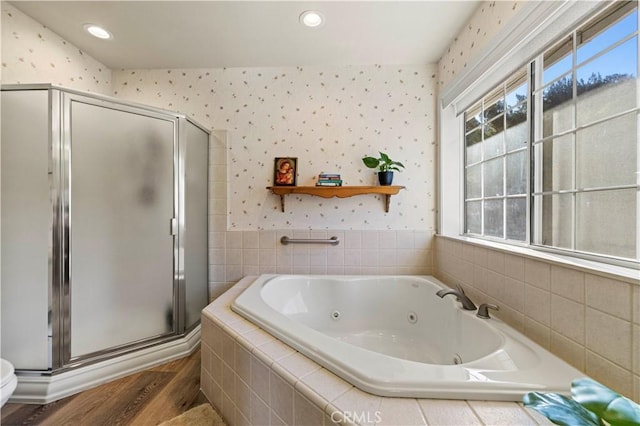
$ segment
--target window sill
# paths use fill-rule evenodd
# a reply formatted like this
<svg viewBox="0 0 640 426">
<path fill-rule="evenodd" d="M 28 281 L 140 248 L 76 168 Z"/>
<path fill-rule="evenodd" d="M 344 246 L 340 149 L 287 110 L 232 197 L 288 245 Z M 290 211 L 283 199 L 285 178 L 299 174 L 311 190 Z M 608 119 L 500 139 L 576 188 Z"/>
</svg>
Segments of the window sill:
<svg viewBox="0 0 640 426">
<path fill-rule="evenodd" d="M 475 238 L 463 236 L 453 236 L 438 234 L 437 237 L 444 238 L 455 241 L 464 242 L 476 246 L 500 250 L 511 254 L 524 256 L 531 259 L 589 272 L 598 275 L 623 281 L 640 286 L 640 270 L 621 266 L 613 265 L 595 261 L 578 258 L 537 250 L 527 247 L 523 247 Z"/>
</svg>

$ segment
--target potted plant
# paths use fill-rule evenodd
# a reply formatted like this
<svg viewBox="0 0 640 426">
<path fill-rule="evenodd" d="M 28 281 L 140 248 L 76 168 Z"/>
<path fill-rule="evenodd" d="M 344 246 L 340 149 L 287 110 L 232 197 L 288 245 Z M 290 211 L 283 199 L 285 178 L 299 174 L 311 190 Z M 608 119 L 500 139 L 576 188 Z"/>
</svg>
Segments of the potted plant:
<svg viewBox="0 0 640 426">
<path fill-rule="evenodd" d="M 380 156 L 379 158 L 369 157 L 364 157 L 362 160 L 365 165 L 369 168 L 379 168 L 378 177 L 380 185 L 387 186 L 392 184 L 393 178 L 393 172 L 396 171 L 400 172 L 405 166 L 400 162 L 391 160 L 387 154 L 379 151 Z"/>
</svg>

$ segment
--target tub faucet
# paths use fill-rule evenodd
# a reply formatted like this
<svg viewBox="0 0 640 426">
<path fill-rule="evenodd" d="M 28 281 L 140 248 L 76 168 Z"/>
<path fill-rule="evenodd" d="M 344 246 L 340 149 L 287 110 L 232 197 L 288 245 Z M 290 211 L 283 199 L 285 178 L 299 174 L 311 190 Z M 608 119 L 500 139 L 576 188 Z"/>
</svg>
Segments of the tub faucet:
<svg viewBox="0 0 640 426">
<path fill-rule="evenodd" d="M 488 309 L 489 310 L 490 309 L 498 311 L 499 309 L 498 305 L 484 303 L 479 306 L 478 311 L 476 315 L 477 317 L 485 319 L 489 319 L 490 317 Z"/>
<path fill-rule="evenodd" d="M 452 294 L 456 296 L 458 301 L 462 304 L 463 309 L 468 310 L 476 310 L 477 308 L 475 304 L 466 296 L 462 287 L 456 284 L 457 290 L 453 289 L 442 289 L 437 292 L 436 295 L 442 298 L 447 295 Z"/>
</svg>

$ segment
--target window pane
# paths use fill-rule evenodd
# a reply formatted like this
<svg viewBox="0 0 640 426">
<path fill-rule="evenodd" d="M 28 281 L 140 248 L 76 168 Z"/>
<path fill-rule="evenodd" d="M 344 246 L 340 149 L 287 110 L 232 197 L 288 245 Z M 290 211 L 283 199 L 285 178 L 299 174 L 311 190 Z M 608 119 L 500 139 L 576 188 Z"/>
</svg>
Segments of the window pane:
<svg viewBox="0 0 640 426">
<path fill-rule="evenodd" d="M 572 42 L 572 38 L 571 36 L 566 39 L 544 54 L 543 64 L 544 68 L 543 73 L 543 86 L 554 80 L 563 74 L 564 74 L 571 70 L 573 57 L 572 51 L 573 47 Z"/>
<path fill-rule="evenodd" d="M 488 123 L 484 127 L 484 137 L 485 141 L 495 136 L 496 135 L 501 134 L 504 130 L 504 116 L 500 115 L 499 117 Z"/>
<path fill-rule="evenodd" d="M 506 238 L 515 240 L 524 241 L 526 238 L 526 198 L 515 198 L 506 200 Z"/>
<path fill-rule="evenodd" d="M 484 235 L 499 237 L 503 238 L 503 219 L 504 215 L 503 206 L 504 200 L 500 199 L 501 200 L 486 200 L 484 203 Z"/>
<path fill-rule="evenodd" d="M 481 161 L 482 157 L 481 147 L 482 147 L 481 141 L 482 139 L 481 130 L 477 129 L 466 136 L 466 164 L 472 164 Z"/>
<path fill-rule="evenodd" d="M 519 151 L 519 152 L 506 156 L 507 171 L 506 172 L 507 195 L 511 195 L 526 194 L 526 178 L 527 174 L 526 159 L 526 151 Z"/>
<path fill-rule="evenodd" d="M 465 114 L 465 132 L 469 132 L 477 127 L 479 127 L 482 122 L 481 109 L 481 104 L 477 104 L 468 110 Z"/>
<path fill-rule="evenodd" d="M 617 23 L 594 36 L 588 34 L 590 28 L 586 28 L 583 32 L 579 32 L 585 39 L 582 44 L 578 46 L 577 55 L 577 59 L 578 63 L 582 63 L 589 58 L 632 33 L 637 31 L 637 9 L 632 12 Z"/>
<path fill-rule="evenodd" d="M 573 211 L 572 194 L 553 194 L 555 195 L 534 196 L 534 200 L 535 210 L 541 212 L 542 220 L 537 222 L 541 226 L 540 235 L 535 242 L 543 245 L 569 249 L 572 248 L 572 223 Z"/>
<path fill-rule="evenodd" d="M 598 120 L 635 107 L 637 103 L 636 99 L 637 51 L 637 36 L 577 70 L 577 118 L 579 126 Z"/>
<path fill-rule="evenodd" d="M 580 189 L 632 184 L 636 183 L 637 177 L 637 114 L 633 113 L 589 127 L 577 132 L 576 156 L 577 172 L 577 185 Z"/>
<path fill-rule="evenodd" d="M 482 163 L 474 166 L 468 167 L 466 170 L 466 191 L 465 198 L 467 199 L 478 198 L 482 197 L 481 175 L 482 167 Z"/>
<path fill-rule="evenodd" d="M 472 201 L 466 203 L 466 233 L 482 234 L 481 224 L 482 226 L 482 217 L 481 213 L 482 203 L 481 201 Z"/>
<path fill-rule="evenodd" d="M 490 121 L 504 112 L 504 93 L 502 88 L 499 88 L 491 94 L 487 95 L 485 98 L 484 114 L 485 122 Z"/>
<path fill-rule="evenodd" d="M 541 168 L 542 176 L 537 176 L 535 192 L 546 192 L 573 189 L 573 135 L 569 134 L 564 136 L 548 140 L 535 146 L 534 151 L 536 161 L 541 162 L 538 169 Z"/>
<path fill-rule="evenodd" d="M 495 157 L 504 153 L 504 134 L 501 128 L 500 133 L 494 135 L 490 137 L 485 136 L 484 147 L 484 159 L 489 159 Z"/>
<path fill-rule="evenodd" d="M 503 199 L 505 192 L 505 175 L 507 144 L 514 157 L 509 160 L 512 168 L 509 175 L 512 180 L 510 184 L 510 191 L 519 196 L 526 194 L 526 181 L 528 165 L 526 159 L 528 155 L 526 149 L 529 139 L 528 120 L 529 84 L 528 67 L 523 67 L 472 107 L 465 111 L 465 233 L 505 238 L 505 210 L 507 202 Z M 522 238 L 522 224 L 527 220 L 521 218 L 523 211 L 526 215 L 526 205 L 522 211 L 521 201 L 509 201 L 513 216 L 509 219 L 513 228 L 510 232 L 513 238 Z"/>
<path fill-rule="evenodd" d="M 546 137 L 568 130 L 574 127 L 573 122 L 573 111 L 572 94 L 573 92 L 571 75 L 567 75 L 543 90 L 543 136 Z"/>
<path fill-rule="evenodd" d="M 507 152 L 513 151 L 513 150 L 525 147 L 527 145 L 528 135 L 527 117 L 526 104 L 522 104 L 521 107 L 511 110 L 507 114 L 507 123 L 506 138 Z"/>
<path fill-rule="evenodd" d="M 504 194 L 503 183 L 503 158 L 498 158 L 493 160 L 492 160 L 485 163 L 484 172 L 484 197 L 500 196 Z"/>
<path fill-rule="evenodd" d="M 525 102 L 527 99 L 527 91 L 528 86 L 526 82 L 513 90 L 509 92 L 506 96 L 507 107 L 512 107 Z M 524 78 L 526 79 L 526 74 L 524 74 Z"/>
<path fill-rule="evenodd" d="M 577 194 L 577 206 L 576 249 L 589 252 L 610 255 L 627 258 L 636 258 L 637 204 L 637 189 L 628 189 L 627 190 L 605 191 L 590 192 Z"/>
</svg>

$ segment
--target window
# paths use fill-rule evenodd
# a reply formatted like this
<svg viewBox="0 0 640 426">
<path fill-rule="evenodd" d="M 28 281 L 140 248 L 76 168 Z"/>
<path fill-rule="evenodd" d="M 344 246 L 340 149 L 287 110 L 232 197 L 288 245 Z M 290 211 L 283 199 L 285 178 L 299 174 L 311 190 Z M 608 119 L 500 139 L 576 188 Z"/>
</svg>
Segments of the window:
<svg viewBox="0 0 640 426">
<path fill-rule="evenodd" d="M 615 4 L 559 41 L 465 112 L 464 213 L 466 234 L 530 244 L 585 254 L 638 261 L 639 164 L 638 159 L 638 15 L 635 1 Z"/>
<path fill-rule="evenodd" d="M 465 115 L 465 181 L 466 233 L 522 241 L 526 239 L 527 207 L 527 163 L 528 129 L 527 122 L 528 94 L 527 71 L 523 69 L 511 79 L 485 97 L 477 104 L 468 110 Z"/>
</svg>

